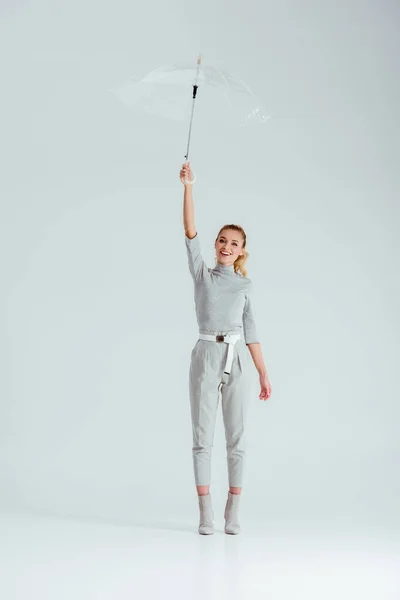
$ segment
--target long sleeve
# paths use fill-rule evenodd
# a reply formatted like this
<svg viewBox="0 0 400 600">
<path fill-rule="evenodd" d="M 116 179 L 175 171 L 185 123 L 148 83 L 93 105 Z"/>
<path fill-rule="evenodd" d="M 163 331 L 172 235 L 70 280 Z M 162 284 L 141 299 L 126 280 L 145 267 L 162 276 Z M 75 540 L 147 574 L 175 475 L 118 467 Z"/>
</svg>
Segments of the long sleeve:
<svg viewBox="0 0 400 600">
<path fill-rule="evenodd" d="M 198 233 L 197 232 L 195 237 L 190 239 L 185 233 L 185 242 L 187 251 L 188 263 L 190 272 L 194 281 L 196 281 L 202 278 L 204 274 L 208 269 L 206 264 L 202 256 L 202 251 L 200 245 Z"/>
<path fill-rule="evenodd" d="M 253 288 L 252 283 L 246 293 L 246 299 L 244 308 L 243 313 L 243 321 L 244 339 L 246 344 L 255 343 L 259 343 L 259 339 L 255 319 L 255 315 L 253 295 Z"/>
</svg>

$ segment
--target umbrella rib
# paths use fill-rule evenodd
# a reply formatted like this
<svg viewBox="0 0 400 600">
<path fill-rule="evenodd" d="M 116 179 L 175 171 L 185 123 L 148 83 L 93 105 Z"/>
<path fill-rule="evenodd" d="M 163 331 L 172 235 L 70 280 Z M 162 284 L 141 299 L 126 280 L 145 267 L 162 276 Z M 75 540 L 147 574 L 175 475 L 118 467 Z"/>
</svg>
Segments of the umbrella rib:
<svg viewBox="0 0 400 600">
<path fill-rule="evenodd" d="M 223 93 L 232 109 L 233 111 L 233 105 L 231 101 L 227 95 L 225 89 L 223 89 Z M 229 87 L 228 84 L 227 80 L 225 76 L 222 72 L 223 71 L 218 70 L 218 72 L 222 77 L 224 80 L 227 87 Z"/>
</svg>

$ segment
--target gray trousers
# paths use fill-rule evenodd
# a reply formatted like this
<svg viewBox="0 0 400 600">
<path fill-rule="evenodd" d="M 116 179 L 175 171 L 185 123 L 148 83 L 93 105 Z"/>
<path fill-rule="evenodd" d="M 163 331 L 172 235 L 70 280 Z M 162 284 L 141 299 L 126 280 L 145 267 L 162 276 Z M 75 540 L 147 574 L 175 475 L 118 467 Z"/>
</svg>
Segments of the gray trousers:
<svg viewBox="0 0 400 600">
<path fill-rule="evenodd" d="M 249 372 L 251 367 L 249 351 L 243 339 L 238 340 L 234 347 L 233 360 L 228 381 L 220 387 L 228 349 L 228 343 L 209 341 L 198 339 L 192 351 L 189 375 L 189 386 L 193 441 L 192 451 L 195 482 L 197 486 L 210 485 L 211 479 L 211 455 L 213 444 L 216 418 L 220 394 L 221 400 L 226 443 L 228 475 L 229 485 L 233 487 L 242 487 L 243 472 L 246 444 L 245 431 L 245 424 L 250 396 L 250 389 Z"/>
</svg>

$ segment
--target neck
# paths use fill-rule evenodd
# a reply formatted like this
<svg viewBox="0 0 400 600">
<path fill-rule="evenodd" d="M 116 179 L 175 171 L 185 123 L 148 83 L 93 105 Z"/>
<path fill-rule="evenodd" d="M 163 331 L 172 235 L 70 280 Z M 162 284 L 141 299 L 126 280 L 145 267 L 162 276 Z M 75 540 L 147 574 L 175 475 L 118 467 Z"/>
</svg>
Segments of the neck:
<svg viewBox="0 0 400 600">
<path fill-rule="evenodd" d="M 215 270 L 222 273 L 230 273 L 234 274 L 234 265 L 229 265 L 223 264 L 217 261 L 216 266 L 215 264 L 214 270 Z"/>
</svg>

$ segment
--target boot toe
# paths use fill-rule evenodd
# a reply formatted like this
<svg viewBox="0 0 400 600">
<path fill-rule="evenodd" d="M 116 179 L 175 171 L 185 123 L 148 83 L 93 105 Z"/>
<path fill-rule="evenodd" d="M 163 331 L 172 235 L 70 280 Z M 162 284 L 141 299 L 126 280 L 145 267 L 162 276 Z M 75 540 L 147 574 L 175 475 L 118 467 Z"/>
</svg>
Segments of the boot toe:
<svg viewBox="0 0 400 600">
<path fill-rule="evenodd" d="M 225 533 L 234 535 L 240 533 L 240 525 L 228 522 L 227 522 L 225 526 Z"/>
<path fill-rule="evenodd" d="M 200 525 L 198 529 L 199 534 L 205 535 L 209 535 L 214 533 L 214 529 L 212 525 Z"/>
</svg>

